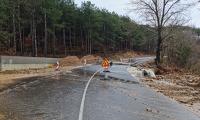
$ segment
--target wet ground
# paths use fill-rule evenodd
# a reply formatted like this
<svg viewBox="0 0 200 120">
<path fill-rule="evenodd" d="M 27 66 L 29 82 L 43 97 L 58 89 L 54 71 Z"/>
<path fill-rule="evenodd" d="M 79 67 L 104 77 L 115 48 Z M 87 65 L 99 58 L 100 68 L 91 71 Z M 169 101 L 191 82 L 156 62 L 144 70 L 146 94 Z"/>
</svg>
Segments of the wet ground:
<svg viewBox="0 0 200 120">
<path fill-rule="evenodd" d="M 87 92 L 84 111 L 83 116 L 83 120 L 200 120 L 197 116 L 187 110 L 181 105 L 174 101 L 160 94 L 155 92 L 149 88 L 140 83 L 139 79 L 132 77 L 126 70 L 127 66 L 114 65 L 111 70 L 111 73 L 107 73 L 108 77 L 108 80 L 103 80 L 104 73 L 101 72 L 99 75 L 94 78 L 89 87 Z M 3 120 L 78 120 L 79 110 L 82 96 L 85 85 L 91 73 L 98 69 L 100 67 L 97 65 L 93 65 L 80 70 L 76 70 L 72 72 L 65 71 L 51 75 L 45 77 L 33 78 L 26 83 L 20 84 L 11 88 L 0 93 L 0 119 Z"/>
</svg>

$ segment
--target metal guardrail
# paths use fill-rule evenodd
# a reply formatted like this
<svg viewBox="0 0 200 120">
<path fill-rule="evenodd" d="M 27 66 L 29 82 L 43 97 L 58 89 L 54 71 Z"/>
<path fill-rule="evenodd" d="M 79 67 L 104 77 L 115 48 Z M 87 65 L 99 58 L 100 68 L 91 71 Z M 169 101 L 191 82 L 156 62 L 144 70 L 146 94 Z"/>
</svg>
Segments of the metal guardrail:
<svg viewBox="0 0 200 120">
<path fill-rule="evenodd" d="M 60 58 L 52 58 L 36 57 L 29 57 L 13 56 L 0 56 L 0 63 L 3 64 L 52 64 L 56 63 L 59 59 Z"/>
<path fill-rule="evenodd" d="M 0 71 L 5 70 L 9 70 L 24 69 L 39 68 L 43 68 L 51 64 L 54 64 L 61 59 L 57 58 L 52 58 L 36 57 L 29 57 L 13 56 L 0 56 Z"/>
</svg>

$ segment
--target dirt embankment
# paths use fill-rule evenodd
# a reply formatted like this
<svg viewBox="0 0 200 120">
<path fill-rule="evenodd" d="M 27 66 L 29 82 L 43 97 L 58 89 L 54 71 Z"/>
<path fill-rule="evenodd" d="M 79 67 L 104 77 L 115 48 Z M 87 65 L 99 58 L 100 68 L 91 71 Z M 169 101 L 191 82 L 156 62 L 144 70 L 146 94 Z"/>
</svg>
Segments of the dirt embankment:
<svg viewBox="0 0 200 120">
<path fill-rule="evenodd" d="M 87 55 L 80 58 L 76 56 L 68 56 L 64 58 L 59 61 L 60 62 L 60 66 L 62 67 L 65 66 L 78 65 L 82 65 L 86 62 L 88 64 L 92 64 L 97 63 L 101 61 L 103 57 L 107 57 L 112 60 L 119 61 L 122 59 L 129 58 L 131 58 L 143 55 L 143 53 L 131 51 L 125 51 L 123 52 L 119 52 L 111 54 L 104 55 L 98 54 L 100 55 Z"/>
<path fill-rule="evenodd" d="M 157 74 L 156 78 L 145 78 L 144 77 L 143 82 L 157 91 L 162 93 L 167 96 L 168 96 L 173 99 L 174 99 L 179 102 L 184 104 L 194 111 L 196 113 L 200 115 L 200 77 L 199 75 L 195 75 L 191 73 L 186 72 L 186 71 L 175 68 L 168 68 L 166 69 L 161 67 L 159 68 L 155 68 L 155 70 Z"/>
<path fill-rule="evenodd" d="M 81 65 L 81 63 L 80 59 L 76 56 L 68 56 L 64 58 L 59 61 L 60 63 L 61 68 L 62 67 L 67 66 L 77 65 Z"/>
<path fill-rule="evenodd" d="M 99 60 L 103 59 L 101 57 L 96 55 L 97 56 L 93 55 L 88 55 L 83 57 L 82 56 L 81 61 L 82 63 L 86 62 L 88 64 L 96 63 L 100 61 Z M 85 62 L 85 60 L 86 60 L 86 61 Z"/>
<path fill-rule="evenodd" d="M 119 61 L 122 59 L 131 58 L 141 56 L 144 54 L 140 52 L 130 51 L 126 51 L 124 52 L 119 52 L 111 54 L 108 55 L 110 59 L 114 60 Z"/>
</svg>

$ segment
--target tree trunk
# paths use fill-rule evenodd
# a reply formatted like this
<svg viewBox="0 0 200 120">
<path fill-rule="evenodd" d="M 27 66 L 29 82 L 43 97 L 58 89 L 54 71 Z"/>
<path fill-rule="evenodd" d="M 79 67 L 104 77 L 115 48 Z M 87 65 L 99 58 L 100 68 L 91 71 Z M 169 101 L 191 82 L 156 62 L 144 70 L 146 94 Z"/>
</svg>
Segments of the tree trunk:
<svg viewBox="0 0 200 120">
<path fill-rule="evenodd" d="M 20 11 L 20 6 L 18 4 L 18 23 L 19 37 L 20 46 L 20 50 L 21 56 L 23 53 L 23 46 L 22 37 L 21 28 L 21 24 Z"/>
<path fill-rule="evenodd" d="M 85 54 L 87 54 L 87 32 L 84 28 L 84 37 L 85 49 Z"/>
<path fill-rule="evenodd" d="M 69 28 L 69 37 L 70 47 L 70 51 L 72 48 L 72 39 L 71 32 L 71 28 Z"/>
<path fill-rule="evenodd" d="M 161 34 L 161 30 L 162 29 L 158 28 L 158 38 L 157 43 L 156 56 L 156 62 L 155 60 L 157 66 L 158 64 L 159 66 L 160 62 L 161 48 L 162 39 Z"/>
<path fill-rule="evenodd" d="M 81 46 L 81 55 L 84 55 L 84 51 L 83 53 L 84 47 L 84 41 L 83 30 L 81 26 L 80 27 L 80 36 L 81 44 L 80 42 Z"/>
<path fill-rule="evenodd" d="M 37 36 L 36 29 L 36 25 L 34 23 L 34 37 L 35 49 L 35 55 L 37 58 L 38 54 L 37 41 Z"/>
<path fill-rule="evenodd" d="M 35 51 L 34 52 L 36 53 L 33 55 L 37 57 L 38 56 L 37 52 L 38 54 L 37 43 L 37 38 L 36 27 L 35 14 L 35 10 L 34 8 L 33 19 L 33 31 L 34 45 L 34 49 Z"/>
<path fill-rule="evenodd" d="M 24 44 L 25 40 L 24 29 L 22 29 L 22 43 L 23 49 L 22 47 L 23 51 L 23 55 L 24 55 L 25 49 L 25 42 Z"/>
<path fill-rule="evenodd" d="M 56 33 L 55 28 L 55 24 L 54 26 L 53 30 L 54 28 L 53 41 L 53 55 L 55 58 L 56 50 L 56 45 L 54 44 L 56 44 L 55 40 L 56 42 L 56 35 L 55 31 Z"/>
<path fill-rule="evenodd" d="M 73 45 L 76 46 L 76 34 L 75 27 L 73 27 Z"/>
<path fill-rule="evenodd" d="M 91 30 L 89 33 L 89 39 L 90 37 L 89 42 L 89 54 L 92 54 L 92 43 Z"/>
<path fill-rule="evenodd" d="M 19 35 L 20 47 L 21 55 L 23 55 L 23 44 L 22 37 L 21 26 L 19 22 Z"/>
<path fill-rule="evenodd" d="M 65 49 L 65 57 L 67 54 L 67 50 L 66 41 L 65 28 L 63 28 L 63 41 Z"/>
<path fill-rule="evenodd" d="M 89 31 L 87 34 L 87 55 L 89 52 L 89 41 L 90 37 L 89 36 Z"/>
<path fill-rule="evenodd" d="M 44 45 L 44 55 L 46 58 L 47 54 L 47 19 L 46 14 L 46 10 L 45 8 L 45 13 L 44 18 L 45 22 L 44 20 L 45 24 L 45 32 Z"/>
<path fill-rule="evenodd" d="M 17 50 L 16 43 L 16 32 L 15 19 L 15 8 L 13 11 L 13 45 L 14 49 L 14 53 L 15 55 L 17 51 L 16 48 Z"/>
<path fill-rule="evenodd" d="M 34 28 L 32 27 L 34 27 L 33 23 L 33 19 L 32 18 L 31 25 L 31 34 L 32 48 L 32 56 L 35 56 L 35 52 L 34 41 Z"/>
</svg>

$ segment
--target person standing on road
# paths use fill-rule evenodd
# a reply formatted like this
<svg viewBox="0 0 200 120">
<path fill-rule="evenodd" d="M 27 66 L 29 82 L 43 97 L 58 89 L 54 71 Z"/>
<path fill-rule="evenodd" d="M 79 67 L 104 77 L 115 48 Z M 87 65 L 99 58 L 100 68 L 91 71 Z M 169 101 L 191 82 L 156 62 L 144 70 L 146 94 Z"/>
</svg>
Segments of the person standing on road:
<svg viewBox="0 0 200 120">
<path fill-rule="evenodd" d="M 108 59 L 106 58 L 104 58 L 102 64 L 103 69 L 104 67 L 104 72 L 109 72 L 109 70 L 108 70 L 110 66 L 110 63 Z"/>
</svg>

